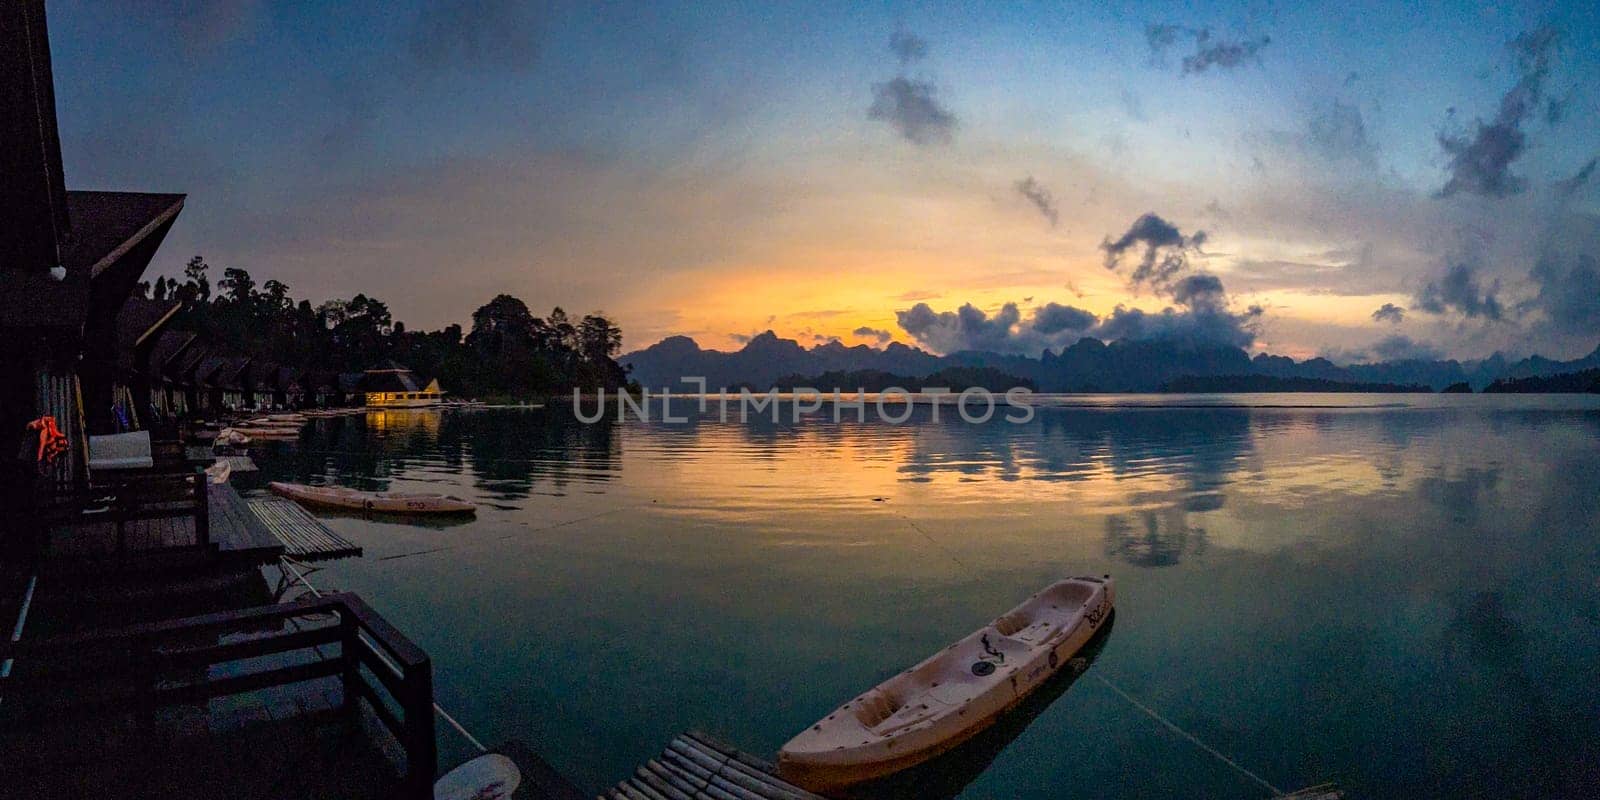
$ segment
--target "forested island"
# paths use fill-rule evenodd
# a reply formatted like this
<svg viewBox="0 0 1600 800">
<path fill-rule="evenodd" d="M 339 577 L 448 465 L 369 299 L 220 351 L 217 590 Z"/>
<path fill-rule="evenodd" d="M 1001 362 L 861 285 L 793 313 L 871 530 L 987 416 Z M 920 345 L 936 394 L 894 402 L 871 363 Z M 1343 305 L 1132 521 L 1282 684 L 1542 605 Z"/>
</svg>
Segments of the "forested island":
<svg viewBox="0 0 1600 800">
<path fill-rule="evenodd" d="M 1496 380 L 1484 389 L 1484 393 L 1600 393 L 1600 368 L 1549 376 Z"/>
<path fill-rule="evenodd" d="M 546 317 L 535 316 L 523 300 L 500 293 L 473 313 L 468 331 L 454 323 L 434 331 L 414 331 L 393 317 L 386 303 L 361 292 L 348 299 L 331 299 L 316 305 L 305 299 L 296 300 L 282 281 L 270 279 L 260 283 L 244 268 L 224 268 L 213 291 L 208 263 L 198 254 L 185 267 L 183 280 L 161 277 L 138 286 L 146 298 L 182 302 L 181 324 L 228 345 L 243 354 L 265 356 L 302 371 L 357 372 L 383 360 L 399 361 L 419 374 L 438 379 L 453 395 L 468 397 L 524 397 L 568 392 L 572 389 L 622 388 L 628 375 L 615 359 L 622 346 L 622 330 L 597 312 L 574 318 L 557 306 Z"/>
</svg>

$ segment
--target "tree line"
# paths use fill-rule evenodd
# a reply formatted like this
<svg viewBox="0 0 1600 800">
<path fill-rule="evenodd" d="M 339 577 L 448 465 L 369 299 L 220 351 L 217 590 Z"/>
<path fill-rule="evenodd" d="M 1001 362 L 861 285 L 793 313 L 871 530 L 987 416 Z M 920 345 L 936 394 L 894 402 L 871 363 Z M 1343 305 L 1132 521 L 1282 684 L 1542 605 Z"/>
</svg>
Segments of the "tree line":
<svg viewBox="0 0 1600 800">
<path fill-rule="evenodd" d="M 383 300 L 359 293 L 348 299 L 332 299 L 315 306 L 307 299 L 296 300 L 283 282 L 269 279 L 259 285 L 246 269 L 224 268 L 213 291 L 209 264 L 198 254 L 187 263 L 182 279 L 161 277 L 140 284 L 140 291 L 150 299 L 183 301 L 185 328 L 207 332 L 244 354 L 268 359 L 308 372 L 359 372 L 385 359 L 395 360 L 427 378 L 437 378 L 448 393 L 463 397 L 525 396 L 568 392 L 572 389 L 622 388 L 628 381 L 625 370 L 614 360 L 622 345 L 622 331 L 601 313 L 593 313 L 574 319 L 558 305 L 545 318 L 534 315 L 524 301 L 507 294 L 498 295 L 473 313 L 469 332 L 456 323 L 435 331 L 412 331 L 395 319 Z"/>
</svg>

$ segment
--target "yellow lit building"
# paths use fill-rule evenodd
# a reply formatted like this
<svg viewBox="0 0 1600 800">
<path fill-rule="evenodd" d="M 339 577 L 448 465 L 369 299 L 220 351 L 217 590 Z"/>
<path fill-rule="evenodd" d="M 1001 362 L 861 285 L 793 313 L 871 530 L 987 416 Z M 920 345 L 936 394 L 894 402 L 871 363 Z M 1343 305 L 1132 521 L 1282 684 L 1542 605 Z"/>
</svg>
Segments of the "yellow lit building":
<svg viewBox="0 0 1600 800">
<path fill-rule="evenodd" d="M 370 408 L 422 408 L 440 405 L 444 393 L 436 380 L 431 381 L 424 386 L 410 369 L 391 360 L 382 363 L 366 371 L 362 380 L 362 388 L 365 395 L 365 405 Z"/>
</svg>

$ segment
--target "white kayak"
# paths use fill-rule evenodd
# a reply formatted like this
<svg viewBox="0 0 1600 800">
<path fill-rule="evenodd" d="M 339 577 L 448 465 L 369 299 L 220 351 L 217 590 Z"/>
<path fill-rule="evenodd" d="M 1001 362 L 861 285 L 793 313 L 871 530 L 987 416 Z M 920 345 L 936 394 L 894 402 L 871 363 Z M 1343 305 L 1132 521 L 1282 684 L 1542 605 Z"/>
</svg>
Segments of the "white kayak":
<svg viewBox="0 0 1600 800">
<path fill-rule="evenodd" d="M 233 446 L 249 444 L 251 440 L 247 435 L 233 428 L 224 428 L 218 434 L 214 442 L 214 446 Z"/>
<path fill-rule="evenodd" d="M 1107 577 L 1073 577 L 1051 585 L 986 626 L 848 702 L 790 740 L 778 753 L 778 775 L 796 785 L 823 794 L 884 777 L 930 760 L 976 735 L 1046 682 L 1086 644 L 1111 615 L 1115 594 L 1114 581 Z"/>
<path fill-rule="evenodd" d="M 230 429 L 251 438 L 298 438 L 301 430 L 297 427 L 261 427 L 244 425 Z"/>
<path fill-rule="evenodd" d="M 428 493 L 364 492 L 344 487 L 330 486 L 317 486 L 271 481 L 268 486 L 271 491 L 302 503 L 367 512 L 419 514 L 468 514 L 476 512 L 476 505 L 456 496 Z"/>
<path fill-rule="evenodd" d="M 222 484 L 227 482 L 231 476 L 232 468 L 230 461 L 218 460 L 204 470 L 211 484 Z"/>
</svg>

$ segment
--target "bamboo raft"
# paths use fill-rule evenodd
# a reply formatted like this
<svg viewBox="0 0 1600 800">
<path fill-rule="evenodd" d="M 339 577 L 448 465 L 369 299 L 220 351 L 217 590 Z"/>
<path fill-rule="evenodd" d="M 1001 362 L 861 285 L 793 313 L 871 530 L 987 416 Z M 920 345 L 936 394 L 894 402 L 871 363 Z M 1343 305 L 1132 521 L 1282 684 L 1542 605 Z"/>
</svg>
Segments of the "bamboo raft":
<svg viewBox="0 0 1600 800">
<path fill-rule="evenodd" d="M 763 759 L 743 752 L 700 732 L 692 731 L 674 738 L 662 753 L 638 768 L 633 776 L 603 793 L 599 800 L 827 800 L 821 796 L 789 783 L 776 776 L 774 765 Z M 1275 796 L 1272 800 L 1344 800 L 1345 795 L 1335 784 L 1326 783 Z"/>
<path fill-rule="evenodd" d="M 363 555 L 363 549 L 333 531 L 294 502 L 275 498 L 256 498 L 248 501 L 250 510 L 268 531 L 284 545 L 286 555 L 303 562 L 311 562 Z"/>
<path fill-rule="evenodd" d="M 605 800 L 825 800 L 820 796 L 778 779 L 770 763 L 722 744 L 701 733 L 691 732 L 675 738 L 657 758 L 651 759 L 637 769 L 634 776 L 618 784 L 601 796 Z"/>
<path fill-rule="evenodd" d="M 232 455 L 230 456 L 216 456 L 215 461 L 219 463 L 227 463 L 232 474 L 258 471 L 258 467 L 250 456 L 246 455 Z"/>
</svg>

